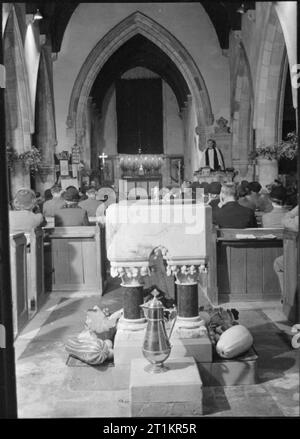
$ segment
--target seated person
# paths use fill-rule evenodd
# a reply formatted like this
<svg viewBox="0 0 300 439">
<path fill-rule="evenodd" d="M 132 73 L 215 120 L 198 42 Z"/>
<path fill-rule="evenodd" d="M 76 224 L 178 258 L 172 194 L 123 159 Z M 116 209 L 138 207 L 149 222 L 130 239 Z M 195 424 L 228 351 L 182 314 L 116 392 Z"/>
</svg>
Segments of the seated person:
<svg viewBox="0 0 300 439">
<path fill-rule="evenodd" d="M 220 182 L 214 181 L 210 183 L 208 187 L 209 201 L 210 202 L 213 200 L 219 200 L 220 198 L 220 194 L 221 188 L 222 186 Z"/>
<path fill-rule="evenodd" d="M 208 189 L 209 195 L 209 200 L 208 204 L 212 207 L 212 220 L 213 224 L 216 224 L 215 217 L 215 213 L 220 209 L 219 205 L 220 201 L 220 194 L 221 188 L 222 186 L 220 182 L 211 182 L 209 185 Z"/>
<path fill-rule="evenodd" d="M 117 195 L 113 187 L 109 186 L 103 186 L 98 189 L 96 197 L 96 200 L 99 200 L 104 202 L 107 208 L 110 204 L 113 204 L 117 202 Z"/>
<path fill-rule="evenodd" d="M 66 190 L 62 195 L 62 196 L 66 204 L 56 211 L 54 217 L 54 223 L 56 227 L 75 226 L 85 226 L 90 225 L 87 213 L 87 211 L 78 206 L 78 203 L 80 198 L 78 190 L 73 186 L 69 186 Z"/>
<path fill-rule="evenodd" d="M 298 205 L 295 207 L 290 211 L 286 213 L 282 219 L 281 223 L 283 227 L 289 230 L 295 231 L 298 232 L 299 228 L 299 212 Z M 283 302 L 283 292 L 284 294 L 283 286 L 284 264 L 283 255 L 281 255 L 274 260 L 273 268 L 278 277 L 279 282 L 281 291 L 281 302 Z"/>
<path fill-rule="evenodd" d="M 288 210 L 284 205 L 286 198 L 286 189 L 282 186 L 275 186 L 271 189 L 270 196 L 270 200 L 272 203 L 272 208 L 271 212 L 263 213 L 262 218 L 262 227 L 269 228 L 278 228 L 282 227 L 282 220 L 285 215 L 288 211 Z"/>
<path fill-rule="evenodd" d="M 210 138 L 207 142 L 207 146 L 204 150 L 200 160 L 200 168 L 203 167 L 209 167 L 213 170 L 216 171 L 221 170 L 225 170 L 225 167 L 223 155 L 220 149 L 218 148 L 217 148 L 215 140 L 211 139 Z"/>
<path fill-rule="evenodd" d="M 250 194 L 245 197 L 251 202 L 255 204 L 257 210 L 264 212 L 268 212 L 272 210 L 272 204 L 267 194 L 261 194 L 260 192 L 262 188 L 262 187 L 259 182 L 254 181 L 249 183 Z"/>
<path fill-rule="evenodd" d="M 101 202 L 96 211 L 96 215 L 95 213 L 97 223 L 104 225 L 105 223 L 105 214 L 107 207 L 105 203 L 106 202 Z"/>
<path fill-rule="evenodd" d="M 247 197 L 250 193 L 249 183 L 244 181 L 238 186 L 238 203 L 242 206 L 250 208 L 255 211 L 256 210 L 256 206 L 254 202 L 249 200 Z"/>
<path fill-rule="evenodd" d="M 48 201 L 52 199 L 53 199 L 53 195 L 52 194 L 51 189 L 46 189 L 44 192 L 44 202 Z"/>
<path fill-rule="evenodd" d="M 46 225 L 46 221 L 41 213 L 34 213 L 33 211 L 37 204 L 36 199 L 35 193 L 30 189 L 22 188 L 17 191 L 12 204 L 14 209 L 9 211 L 9 219 L 10 231 L 14 232 L 18 231 L 27 233 L 38 226 L 42 226 Z"/>
<path fill-rule="evenodd" d="M 96 215 L 96 211 L 98 207 L 102 202 L 100 200 L 96 200 L 96 192 L 95 188 L 91 188 L 86 191 L 87 199 L 80 201 L 79 200 L 78 206 L 86 210 L 88 214 L 89 217 L 95 217 Z"/>
<path fill-rule="evenodd" d="M 200 184 L 200 188 L 202 188 L 204 193 L 204 201 L 207 202 L 208 202 L 209 194 L 209 183 L 205 182 L 201 182 Z"/>
<path fill-rule="evenodd" d="M 34 212 L 37 213 L 42 213 L 43 209 L 44 200 L 43 199 L 40 193 L 40 192 L 35 191 L 36 201 L 36 207 L 34 208 Z"/>
<path fill-rule="evenodd" d="M 61 196 L 62 191 L 60 186 L 56 185 L 52 186 L 50 190 L 51 190 L 52 199 L 50 199 L 44 202 L 43 209 L 43 213 L 45 217 L 54 217 L 56 211 L 65 205 L 65 202 Z"/>
<path fill-rule="evenodd" d="M 215 214 L 215 222 L 219 227 L 228 228 L 240 228 L 257 227 L 257 224 L 255 214 L 253 210 L 246 207 L 240 205 L 237 200 L 237 191 L 235 183 L 226 183 L 222 185 L 220 196 L 220 201 L 219 205 L 220 209 L 217 210 Z"/>
</svg>

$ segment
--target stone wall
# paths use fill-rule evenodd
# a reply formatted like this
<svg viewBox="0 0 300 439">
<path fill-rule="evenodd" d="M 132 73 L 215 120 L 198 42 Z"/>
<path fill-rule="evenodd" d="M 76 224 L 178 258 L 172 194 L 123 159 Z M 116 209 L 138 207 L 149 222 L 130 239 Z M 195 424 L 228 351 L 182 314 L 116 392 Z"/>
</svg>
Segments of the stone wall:
<svg viewBox="0 0 300 439">
<path fill-rule="evenodd" d="M 60 53 L 54 66 L 55 97 L 58 137 L 58 149 L 63 145 L 71 144 L 74 139 L 66 139 L 66 121 L 73 85 L 86 58 L 99 40 L 121 21 L 134 12 L 139 11 L 149 17 L 168 31 L 179 41 L 190 54 L 204 79 L 212 106 L 212 112 L 217 116 L 222 113 L 225 117 L 229 115 L 228 95 L 229 73 L 227 60 L 222 54 L 214 28 L 203 8 L 199 3 L 169 4 L 158 3 L 152 4 L 136 3 L 132 4 L 81 4 L 74 12 L 65 33 Z M 101 17 L 101 24 L 99 27 L 99 17 Z"/>
</svg>

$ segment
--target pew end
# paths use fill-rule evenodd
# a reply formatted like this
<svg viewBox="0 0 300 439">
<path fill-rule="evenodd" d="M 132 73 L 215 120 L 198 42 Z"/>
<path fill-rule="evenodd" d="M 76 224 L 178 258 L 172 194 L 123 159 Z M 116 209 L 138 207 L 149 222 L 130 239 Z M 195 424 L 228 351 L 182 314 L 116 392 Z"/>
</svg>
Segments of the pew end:
<svg viewBox="0 0 300 439">
<path fill-rule="evenodd" d="M 55 227 L 47 230 L 47 240 L 50 244 L 51 259 L 47 256 L 47 263 L 51 262 L 51 267 L 47 266 L 47 272 L 51 272 L 51 291 L 91 291 L 96 292 L 102 295 L 105 287 L 105 275 L 104 256 L 101 250 L 101 233 L 103 233 L 100 226 L 97 224 L 93 226 Z"/>
</svg>

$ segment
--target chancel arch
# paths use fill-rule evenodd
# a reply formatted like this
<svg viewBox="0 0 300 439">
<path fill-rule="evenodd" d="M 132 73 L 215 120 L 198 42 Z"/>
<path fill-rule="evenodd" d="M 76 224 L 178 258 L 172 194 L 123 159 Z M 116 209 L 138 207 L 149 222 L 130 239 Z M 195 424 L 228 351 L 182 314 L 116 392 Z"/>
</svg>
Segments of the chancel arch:
<svg viewBox="0 0 300 439">
<path fill-rule="evenodd" d="M 188 96 L 192 97 L 195 111 L 196 123 L 199 127 L 202 127 L 202 134 L 201 143 L 205 144 L 205 128 L 213 124 L 213 116 L 208 92 L 202 76 L 198 68 L 192 58 L 183 46 L 173 35 L 160 25 L 140 12 L 136 12 L 125 19 L 116 26 L 103 38 L 99 42 L 91 52 L 82 66 L 73 88 L 70 101 L 67 123 L 68 129 L 73 132 L 74 140 L 84 148 L 88 147 L 86 136 L 86 109 L 91 90 L 96 79 L 101 70 L 109 60 L 121 46 L 125 45 L 129 40 L 138 35 L 146 39 L 153 45 L 157 47 L 164 55 L 176 68 L 178 72 L 177 78 L 181 77 L 186 84 L 185 99 L 179 92 L 175 93 L 181 112 L 188 103 Z M 176 89 L 176 84 L 170 84 L 173 91 L 180 90 L 179 85 Z"/>
</svg>

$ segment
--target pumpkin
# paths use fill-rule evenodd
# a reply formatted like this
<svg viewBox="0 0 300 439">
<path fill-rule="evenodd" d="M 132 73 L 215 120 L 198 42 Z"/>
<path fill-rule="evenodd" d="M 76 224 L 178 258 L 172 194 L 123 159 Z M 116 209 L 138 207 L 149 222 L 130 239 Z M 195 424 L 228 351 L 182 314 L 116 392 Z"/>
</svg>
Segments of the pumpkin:
<svg viewBox="0 0 300 439">
<path fill-rule="evenodd" d="M 233 326 L 229 328 L 221 334 L 216 346 L 216 351 L 221 357 L 229 359 L 240 355 L 249 350 L 253 343 L 253 338 L 251 334 L 247 328 L 242 325 L 238 324 Z"/>
</svg>

